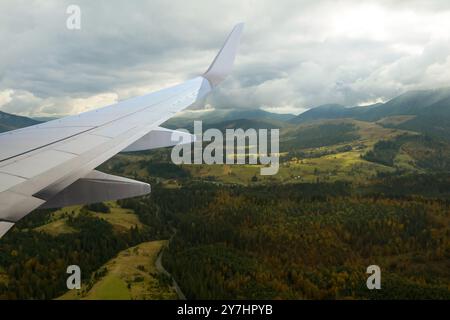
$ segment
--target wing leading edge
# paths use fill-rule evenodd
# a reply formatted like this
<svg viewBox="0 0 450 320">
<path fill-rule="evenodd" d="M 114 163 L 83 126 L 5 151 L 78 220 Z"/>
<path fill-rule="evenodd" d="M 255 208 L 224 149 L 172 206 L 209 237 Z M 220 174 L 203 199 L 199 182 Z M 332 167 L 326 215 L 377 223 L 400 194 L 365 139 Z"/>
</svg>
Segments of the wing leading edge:
<svg viewBox="0 0 450 320">
<path fill-rule="evenodd" d="M 218 84 L 222 81 L 231 70 L 243 27 L 240 23 L 233 29 L 224 45 L 205 74 L 173 87 L 140 97 L 129 99 L 116 104 L 80 114 L 9 132 L 0 135 L 0 223 L 0 238 L 4 235 L 15 223 L 33 210 L 40 207 L 55 207 L 116 199 L 146 194 L 150 192 L 150 185 L 125 178 L 111 176 L 94 170 L 99 165 L 121 151 L 137 151 L 173 145 L 177 143 L 169 139 L 169 130 L 158 126 L 178 112 L 200 101 Z M 182 141 L 193 141 L 193 137 L 187 136 Z"/>
</svg>

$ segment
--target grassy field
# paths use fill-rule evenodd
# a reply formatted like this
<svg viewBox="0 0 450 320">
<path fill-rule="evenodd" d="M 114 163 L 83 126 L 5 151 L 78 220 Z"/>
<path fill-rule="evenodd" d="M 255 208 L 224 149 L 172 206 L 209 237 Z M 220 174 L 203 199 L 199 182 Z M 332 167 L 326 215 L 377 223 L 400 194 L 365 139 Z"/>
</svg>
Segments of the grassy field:
<svg viewBox="0 0 450 320">
<path fill-rule="evenodd" d="M 218 183 L 246 185 L 253 184 L 278 183 L 290 183 L 345 180 L 363 184 L 367 182 L 367 178 L 375 175 L 379 172 L 393 172 L 395 168 L 364 160 L 361 156 L 373 148 L 374 144 L 380 140 L 394 139 L 400 135 L 417 135 L 415 132 L 383 127 L 387 123 L 404 121 L 404 118 L 398 117 L 390 119 L 384 119 L 378 123 L 350 119 L 328 120 L 322 120 L 296 127 L 289 126 L 282 129 L 281 138 L 281 152 L 282 159 L 278 173 L 272 176 L 260 176 L 261 165 L 184 165 L 178 166 L 188 172 L 192 180 L 200 180 Z M 162 150 L 147 153 L 127 154 L 122 154 L 115 157 L 109 162 L 105 164 L 105 168 L 113 171 L 118 170 L 124 175 L 131 177 L 137 176 L 147 178 L 154 177 L 167 188 L 178 188 L 181 182 L 176 179 L 167 179 L 157 176 L 152 170 L 152 162 L 170 162 L 170 150 Z M 333 125 L 341 124 L 352 125 L 357 139 L 350 141 L 311 148 L 299 148 L 294 151 L 309 155 L 308 157 L 296 156 L 287 153 L 283 148 L 283 139 L 301 139 L 301 131 L 314 126 Z M 413 160 L 401 149 L 395 160 L 395 166 L 408 170 L 418 171 Z"/>
<path fill-rule="evenodd" d="M 55 216 L 55 220 L 34 229 L 35 231 L 42 232 L 55 236 L 62 234 L 73 233 L 77 232 L 77 230 L 69 226 L 66 222 L 67 218 L 56 218 Z M 65 209 L 61 209 L 60 212 L 65 212 Z"/>
<path fill-rule="evenodd" d="M 118 231 L 125 231 L 130 229 L 135 226 L 142 228 L 143 226 L 136 214 L 134 214 L 133 210 L 121 208 L 116 202 L 108 202 L 106 203 L 110 208 L 110 213 L 93 213 L 93 215 L 97 217 L 105 220 L 111 224 Z"/>
<path fill-rule="evenodd" d="M 260 176 L 260 166 L 254 165 L 186 165 L 182 166 L 195 178 L 207 179 L 218 182 L 240 184 L 245 185 L 249 184 L 273 182 L 284 183 L 308 182 L 345 180 L 363 183 L 371 176 L 381 171 L 388 172 L 393 171 L 393 168 L 367 161 L 361 158 L 364 153 L 371 149 L 376 142 L 381 139 L 391 139 L 401 134 L 410 133 L 406 131 L 386 128 L 375 123 L 353 120 L 330 120 L 326 121 L 318 121 L 317 124 L 329 124 L 346 123 L 353 124 L 359 137 L 357 140 L 345 143 L 313 148 L 300 149 L 306 154 L 320 154 L 309 158 L 293 157 L 281 162 L 278 173 L 273 176 Z M 409 165 L 408 159 L 399 159 L 399 164 Z M 341 148 L 351 146 L 351 151 L 337 151 Z"/>
<path fill-rule="evenodd" d="M 167 241 L 157 241 L 147 242 L 120 252 L 117 257 L 111 260 L 99 269 L 97 273 L 105 273 L 100 279 L 93 280 L 79 291 L 73 290 L 68 292 L 59 298 L 63 300 L 83 299 L 90 300 L 126 300 L 174 299 L 178 298 L 175 292 L 168 284 L 169 282 L 155 269 L 155 262 L 160 251 L 166 244 Z"/>
<path fill-rule="evenodd" d="M 127 231 L 128 230 L 135 226 L 142 228 L 142 224 L 132 210 L 128 209 L 124 209 L 117 205 L 117 202 L 106 202 L 106 203 L 110 209 L 111 213 L 99 213 L 90 211 L 90 214 L 98 218 L 103 219 L 110 223 L 117 232 Z M 72 206 L 56 210 L 51 216 L 51 220 L 49 223 L 34 229 L 37 231 L 44 232 L 55 236 L 61 234 L 78 232 L 77 230 L 66 224 L 69 215 L 78 215 L 83 207 L 81 206 Z"/>
</svg>

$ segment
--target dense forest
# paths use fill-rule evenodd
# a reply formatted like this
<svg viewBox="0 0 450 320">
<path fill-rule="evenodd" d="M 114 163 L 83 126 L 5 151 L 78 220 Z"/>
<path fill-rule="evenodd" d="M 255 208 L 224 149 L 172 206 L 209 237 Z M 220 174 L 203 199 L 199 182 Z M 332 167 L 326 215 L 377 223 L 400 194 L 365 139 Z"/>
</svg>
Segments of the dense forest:
<svg viewBox="0 0 450 320">
<path fill-rule="evenodd" d="M 175 278 L 189 299 L 224 299 L 239 298 L 262 299 L 413 299 L 450 299 L 450 203 L 446 198 L 450 178 L 422 175 L 408 177 L 392 174 L 374 178 L 370 186 L 362 188 L 347 182 L 246 186 L 220 185 L 207 182 L 189 182 L 179 188 L 166 188 L 156 183 L 150 196 L 119 201 L 120 207 L 132 209 L 144 225 L 144 229 L 133 228 L 127 232 L 116 233 L 105 220 L 91 216 L 90 211 L 109 213 L 104 205 L 86 206 L 79 215 L 69 215 L 67 222 L 77 233 L 54 236 L 35 231 L 35 227 L 46 224 L 52 211 L 40 211 L 26 218 L 0 241 L 0 267 L 10 280 L 0 284 L 0 298 L 23 298 L 44 299 L 57 297 L 65 291 L 66 267 L 71 264 L 80 264 L 86 281 L 97 269 L 121 250 L 144 241 L 173 238 L 162 262 Z M 366 267 L 373 264 L 379 265 L 382 271 L 382 290 L 368 290 L 366 286 Z M 426 181 L 436 181 L 436 189 L 431 189 L 427 197 L 417 196 Z"/>
<path fill-rule="evenodd" d="M 400 299 L 425 298 L 450 299 L 450 205 L 445 201 L 437 199 L 432 200 L 414 196 L 392 197 L 354 196 L 350 185 L 342 183 L 328 184 L 309 184 L 278 186 L 266 186 L 247 188 L 204 185 L 198 184 L 175 190 L 156 190 L 153 199 L 154 205 L 167 214 L 168 220 L 177 231 L 168 251 L 164 256 L 164 263 L 177 280 L 188 297 L 196 299 L 221 299 L 240 298 L 263 299 L 343 299 L 352 298 L 375 299 Z M 380 265 L 382 272 L 383 290 L 369 291 L 366 286 L 366 267 L 373 264 Z M 126 200 L 126 206 L 136 208 L 143 204 L 141 200 Z"/>
<path fill-rule="evenodd" d="M 401 150 L 410 156 L 418 168 L 441 172 L 448 172 L 450 169 L 450 145 L 441 139 L 426 135 L 415 135 L 403 134 L 391 140 L 381 140 L 375 143 L 374 147 L 363 155 L 362 158 L 369 161 L 392 167 L 396 165 L 395 161 L 399 151 Z"/>
</svg>

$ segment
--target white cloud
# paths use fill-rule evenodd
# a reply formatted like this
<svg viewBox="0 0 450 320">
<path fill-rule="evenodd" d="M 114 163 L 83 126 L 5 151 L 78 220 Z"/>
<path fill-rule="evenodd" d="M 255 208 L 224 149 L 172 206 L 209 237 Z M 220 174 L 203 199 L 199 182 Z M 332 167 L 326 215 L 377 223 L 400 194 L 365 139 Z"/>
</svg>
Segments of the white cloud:
<svg viewBox="0 0 450 320">
<path fill-rule="evenodd" d="M 10 89 L 5 89 L 7 90 L 0 91 L 0 107 L 8 103 L 12 100 L 12 95 L 14 92 L 14 91 Z"/>
<path fill-rule="evenodd" d="M 41 98 L 36 96 L 30 92 L 22 90 L 8 90 L 0 92 L 0 106 L 1 110 L 10 113 L 28 116 L 61 116 L 69 114 L 75 114 L 90 110 L 100 106 L 105 106 L 118 102 L 118 97 L 117 93 L 102 93 L 88 97 L 78 98 L 54 98 L 56 97 Z"/>
<path fill-rule="evenodd" d="M 80 98 L 74 99 L 70 102 L 72 109 L 70 113 L 74 114 L 93 109 L 99 106 L 104 106 L 113 104 L 118 102 L 118 95 L 115 93 L 103 93 L 86 98 Z"/>
</svg>

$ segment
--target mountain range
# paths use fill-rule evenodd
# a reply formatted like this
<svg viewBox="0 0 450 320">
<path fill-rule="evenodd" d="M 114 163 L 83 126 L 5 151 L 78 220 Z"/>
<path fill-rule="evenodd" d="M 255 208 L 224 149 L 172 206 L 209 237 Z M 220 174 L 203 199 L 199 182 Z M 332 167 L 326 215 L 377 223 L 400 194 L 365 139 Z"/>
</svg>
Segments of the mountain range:
<svg viewBox="0 0 450 320">
<path fill-rule="evenodd" d="M 203 120 L 204 126 L 209 127 L 230 128 L 235 127 L 272 128 L 277 127 L 281 128 L 314 122 L 320 120 L 345 119 L 351 119 L 378 123 L 385 127 L 416 131 L 426 134 L 450 140 L 450 88 L 439 88 L 441 89 L 409 91 L 384 103 L 379 103 L 366 106 L 349 107 L 338 104 L 329 104 L 317 106 L 297 116 L 290 114 L 277 114 L 258 109 L 218 109 L 202 111 L 188 111 L 167 121 L 164 125 L 170 128 L 191 128 L 194 120 L 199 119 Z M 38 119 L 33 119 L 0 112 L 0 132 L 6 131 L 39 123 Z"/>
<path fill-rule="evenodd" d="M 407 130 L 417 131 L 426 134 L 439 137 L 448 140 L 450 137 L 450 88 L 441 88 L 433 90 L 424 90 L 410 91 L 392 99 L 385 103 L 379 103 L 367 106 L 347 107 L 337 104 L 332 104 L 322 105 L 311 109 L 289 120 L 290 123 L 297 124 L 306 123 L 317 120 L 330 119 L 341 119 L 346 118 L 372 122 L 378 122 L 383 124 L 383 126 Z"/>
<path fill-rule="evenodd" d="M 306 122 L 311 120 L 337 118 L 351 118 L 368 121 L 376 121 L 388 116 L 409 115 L 430 115 L 428 114 L 450 116 L 450 88 L 440 88 L 442 89 L 409 91 L 384 103 L 379 103 L 367 106 L 347 107 L 337 104 L 327 104 L 312 108 L 296 117 L 291 119 L 291 122 L 296 123 Z"/>
</svg>

